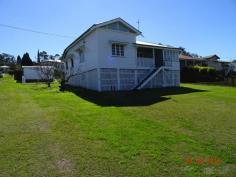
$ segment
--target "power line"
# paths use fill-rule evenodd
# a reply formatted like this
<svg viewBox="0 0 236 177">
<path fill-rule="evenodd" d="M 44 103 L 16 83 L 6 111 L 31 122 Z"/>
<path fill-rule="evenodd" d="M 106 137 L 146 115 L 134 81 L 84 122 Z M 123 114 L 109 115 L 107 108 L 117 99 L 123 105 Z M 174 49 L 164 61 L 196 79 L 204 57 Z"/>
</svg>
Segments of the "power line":
<svg viewBox="0 0 236 177">
<path fill-rule="evenodd" d="M 9 28 L 22 31 L 30 32 L 40 34 L 51 36 L 65 38 L 76 38 L 73 36 L 64 35 L 53 33 L 44 32 L 31 29 L 24 28 L 20 27 L 13 26 L 5 24 L 1 24 L 0 22 L 0 26 L 3 27 Z"/>
</svg>

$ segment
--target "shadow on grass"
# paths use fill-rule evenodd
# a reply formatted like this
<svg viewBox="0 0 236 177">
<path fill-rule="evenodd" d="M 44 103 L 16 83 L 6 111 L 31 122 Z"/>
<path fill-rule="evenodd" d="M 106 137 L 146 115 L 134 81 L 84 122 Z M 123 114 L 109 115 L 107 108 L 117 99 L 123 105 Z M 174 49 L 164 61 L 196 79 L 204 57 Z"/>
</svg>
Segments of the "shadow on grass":
<svg viewBox="0 0 236 177">
<path fill-rule="evenodd" d="M 154 104 L 160 102 L 165 101 L 172 98 L 166 97 L 171 95 L 186 94 L 196 92 L 203 92 L 206 90 L 201 90 L 185 87 L 164 88 L 150 89 L 135 91 L 131 91 L 109 92 L 98 92 L 85 89 L 76 87 L 67 87 L 66 91 L 72 92 L 83 99 L 101 106 L 114 106 L 118 107 L 127 106 L 146 106 Z"/>
</svg>

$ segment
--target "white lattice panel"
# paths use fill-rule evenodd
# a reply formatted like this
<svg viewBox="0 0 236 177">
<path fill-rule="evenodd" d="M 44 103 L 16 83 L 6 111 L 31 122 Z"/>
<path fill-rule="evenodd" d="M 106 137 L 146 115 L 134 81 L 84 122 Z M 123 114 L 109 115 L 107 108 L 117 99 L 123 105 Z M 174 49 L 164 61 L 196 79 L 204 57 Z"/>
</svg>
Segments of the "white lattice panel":
<svg viewBox="0 0 236 177">
<path fill-rule="evenodd" d="M 133 88 L 135 84 L 135 70 L 127 69 L 121 69 L 120 72 L 120 89 L 123 90 L 129 90 Z"/>
</svg>

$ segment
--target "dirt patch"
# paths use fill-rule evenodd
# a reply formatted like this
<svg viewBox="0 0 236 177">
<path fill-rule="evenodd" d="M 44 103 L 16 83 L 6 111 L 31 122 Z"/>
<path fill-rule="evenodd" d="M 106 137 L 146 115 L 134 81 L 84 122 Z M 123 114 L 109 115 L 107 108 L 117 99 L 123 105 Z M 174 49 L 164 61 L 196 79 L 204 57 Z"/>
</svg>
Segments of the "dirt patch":
<svg viewBox="0 0 236 177">
<path fill-rule="evenodd" d="M 60 159 L 62 160 L 57 161 L 57 168 L 61 171 L 63 172 L 68 171 L 72 171 L 72 164 L 70 160 L 64 159 Z"/>
<path fill-rule="evenodd" d="M 46 121 L 41 121 L 38 123 L 39 129 L 40 131 L 44 132 L 49 130 L 49 123 Z"/>
</svg>

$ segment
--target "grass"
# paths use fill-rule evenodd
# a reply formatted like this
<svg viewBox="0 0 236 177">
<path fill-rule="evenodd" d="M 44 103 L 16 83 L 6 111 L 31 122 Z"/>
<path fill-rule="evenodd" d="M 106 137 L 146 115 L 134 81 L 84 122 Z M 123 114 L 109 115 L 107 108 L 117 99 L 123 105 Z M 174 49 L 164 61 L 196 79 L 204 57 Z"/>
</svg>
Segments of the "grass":
<svg viewBox="0 0 236 177">
<path fill-rule="evenodd" d="M 71 89 L 65 92 L 59 92 L 57 83 L 53 84 L 52 88 L 48 88 L 43 84 L 24 84 L 16 83 L 8 76 L 0 79 L 0 176 L 7 177 L 48 176 L 52 177 L 59 176 L 81 176 L 85 177 L 98 176 L 104 177 L 109 176 L 115 177 L 122 176 L 136 177 L 161 176 L 236 176 L 236 89 L 231 87 L 189 84 L 183 84 L 181 88 L 159 89 L 135 92 L 105 93 L 98 93 L 81 89 Z"/>
</svg>

